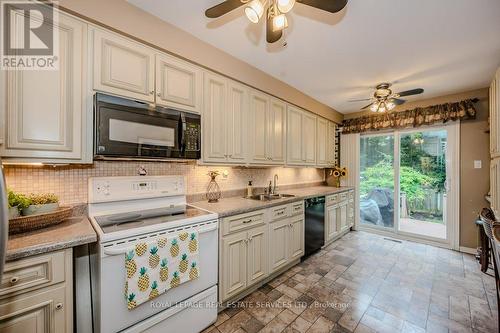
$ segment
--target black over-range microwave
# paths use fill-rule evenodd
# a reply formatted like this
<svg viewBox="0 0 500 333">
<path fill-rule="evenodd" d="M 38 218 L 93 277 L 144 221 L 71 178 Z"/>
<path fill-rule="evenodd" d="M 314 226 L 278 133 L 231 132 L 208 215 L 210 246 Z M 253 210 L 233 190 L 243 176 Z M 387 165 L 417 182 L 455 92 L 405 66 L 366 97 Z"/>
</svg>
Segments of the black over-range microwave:
<svg viewBox="0 0 500 333">
<path fill-rule="evenodd" d="M 94 100 L 94 158 L 99 159 L 121 158 L 126 159 L 201 159 L 201 119 L 200 115 L 179 111 L 132 100 L 96 93 Z"/>
</svg>

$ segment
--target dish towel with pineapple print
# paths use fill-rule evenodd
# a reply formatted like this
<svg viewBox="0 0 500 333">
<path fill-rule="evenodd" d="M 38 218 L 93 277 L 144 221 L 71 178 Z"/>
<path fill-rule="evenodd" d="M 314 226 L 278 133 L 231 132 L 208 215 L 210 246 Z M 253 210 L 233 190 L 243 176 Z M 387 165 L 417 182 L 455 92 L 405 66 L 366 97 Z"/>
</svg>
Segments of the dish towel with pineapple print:
<svg viewBox="0 0 500 333">
<path fill-rule="evenodd" d="M 188 281 L 196 279 L 200 276 L 199 265 L 199 251 L 198 232 L 189 233 L 184 232 L 165 238 L 159 238 L 153 241 L 138 243 L 129 249 L 125 255 L 125 268 L 126 272 L 125 291 L 125 296 L 127 300 L 127 306 L 129 310 L 133 309 L 139 305 L 160 295 L 168 290 Z"/>
</svg>

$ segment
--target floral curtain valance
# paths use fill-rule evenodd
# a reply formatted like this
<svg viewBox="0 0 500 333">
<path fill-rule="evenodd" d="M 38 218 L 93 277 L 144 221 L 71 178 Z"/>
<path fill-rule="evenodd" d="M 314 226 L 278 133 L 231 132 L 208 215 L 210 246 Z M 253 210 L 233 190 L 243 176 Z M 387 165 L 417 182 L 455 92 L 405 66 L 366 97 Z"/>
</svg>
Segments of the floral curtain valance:
<svg viewBox="0 0 500 333">
<path fill-rule="evenodd" d="M 476 110 L 474 104 L 478 100 L 474 99 L 469 99 L 458 102 L 417 108 L 399 112 L 393 112 L 344 120 L 342 133 L 345 134 L 380 130 L 392 128 L 396 128 L 417 127 L 423 125 L 428 125 L 439 122 L 444 123 L 450 120 L 454 121 L 461 119 L 474 119 L 476 115 Z"/>
</svg>

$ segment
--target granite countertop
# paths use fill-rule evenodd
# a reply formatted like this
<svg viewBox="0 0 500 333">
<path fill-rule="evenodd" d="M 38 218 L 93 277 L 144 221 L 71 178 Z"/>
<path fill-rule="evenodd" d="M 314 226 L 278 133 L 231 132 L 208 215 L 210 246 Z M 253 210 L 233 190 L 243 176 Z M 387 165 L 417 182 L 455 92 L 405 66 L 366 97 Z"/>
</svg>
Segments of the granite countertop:
<svg viewBox="0 0 500 333">
<path fill-rule="evenodd" d="M 313 186 L 311 187 L 297 188 L 280 191 L 280 193 L 295 195 L 295 197 L 285 198 L 269 201 L 262 201 L 247 199 L 240 197 L 234 197 L 222 198 L 216 203 L 209 203 L 205 201 L 192 202 L 191 205 L 219 214 L 219 217 L 223 217 L 235 215 L 280 205 L 303 200 L 308 198 L 344 192 L 354 188 L 352 187 L 340 187 L 340 188 L 329 186 Z"/>
<path fill-rule="evenodd" d="M 44 253 L 68 248 L 95 242 L 97 241 L 97 236 L 88 218 L 84 216 L 75 216 L 67 219 L 61 223 L 53 226 L 21 234 L 9 235 L 7 249 L 6 260 L 9 261 Z"/>
</svg>

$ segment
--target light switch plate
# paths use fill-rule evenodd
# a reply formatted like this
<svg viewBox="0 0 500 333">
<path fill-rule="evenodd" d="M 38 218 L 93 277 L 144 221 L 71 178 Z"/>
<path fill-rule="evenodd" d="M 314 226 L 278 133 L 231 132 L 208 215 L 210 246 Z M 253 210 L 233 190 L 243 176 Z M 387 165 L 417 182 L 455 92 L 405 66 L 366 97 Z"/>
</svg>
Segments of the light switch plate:
<svg viewBox="0 0 500 333">
<path fill-rule="evenodd" d="M 474 160 L 474 168 L 477 169 L 481 169 L 482 167 L 482 161 L 480 160 Z"/>
</svg>

